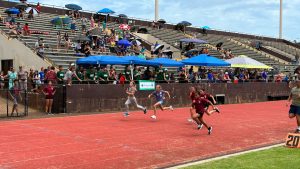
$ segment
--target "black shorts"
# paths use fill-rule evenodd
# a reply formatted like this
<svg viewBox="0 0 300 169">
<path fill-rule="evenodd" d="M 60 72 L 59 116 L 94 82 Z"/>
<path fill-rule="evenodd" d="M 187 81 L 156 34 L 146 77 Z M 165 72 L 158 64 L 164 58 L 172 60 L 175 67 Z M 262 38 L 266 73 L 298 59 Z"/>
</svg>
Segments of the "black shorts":
<svg viewBox="0 0 300 169">
<path fill-rule="evenodd" d="M 290 107 L 289 114 L 291 114 L 300 115 L 300 106 L 291 105 Z"/>
</svg>

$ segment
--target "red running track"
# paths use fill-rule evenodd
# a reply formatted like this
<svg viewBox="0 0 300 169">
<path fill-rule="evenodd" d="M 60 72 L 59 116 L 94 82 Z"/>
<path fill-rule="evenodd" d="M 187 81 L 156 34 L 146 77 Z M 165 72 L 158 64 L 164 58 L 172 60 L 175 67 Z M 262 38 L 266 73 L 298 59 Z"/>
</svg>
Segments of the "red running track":
<svg viewBox="0 0 300 169">
<path fill-rule="evenodd" d="M 147 116 L 139 112 L 131 114 L 129 118 L 123 118 L 121 113 L 111 114 L 88 115 L 56 118 L 25 120 L 0 122 L 0 168 L 10 169 L 55 168 L 97 169 L 102 168 L 124 169 L 139 168 L 158 168 L 235 152 L 271 144 L 282 142 L 288 132 L 293 131 L 295 124 L 295 120 L 289 120 L 287 114 L 288 109 L 285 105 L 285 102 L 273 102 L 249 104 L 230 105 L 220 106 L 222 114 L 214 114 L 206 119 L 213 127 L 213 134 L 208 137 L 206 129 L 197 130 L 195 125 L 187 121 L 188 113 L 187 108 L 176 109 L 174 112 L 167 111 L 163 112 L 159 112 L 157 121 L 150 119 L 151 110 Z"/>
</svg>

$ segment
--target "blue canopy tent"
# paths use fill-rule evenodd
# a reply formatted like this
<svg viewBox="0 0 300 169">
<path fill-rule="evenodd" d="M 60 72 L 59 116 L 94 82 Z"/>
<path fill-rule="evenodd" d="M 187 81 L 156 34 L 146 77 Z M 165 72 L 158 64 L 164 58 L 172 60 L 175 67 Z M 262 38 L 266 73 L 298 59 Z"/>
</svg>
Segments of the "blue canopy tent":
<svg viewBox="0 0 300 169">
<path fill-rule="evenodd" d="M 183 60 L 182 63 L 186 65 L 201 66 L 218 66 L 223 67 L 221 66 L 227 67 L 225 66 L 230 66 L 230 64 L 222 60 L 215 57 L 210 56 L 206 54 L 203 54 L 196 56 L 189 59 Z"/>
<path fill-rule="evenodd" d="M 157 59 L 153 59 L 149 61 L 147 62 L 149 62 L 148 65 L 151 66 L 160 66 L 160 65 L 168 67 L 180 67 L 184 66 L 184 64 L 180 62 L 170 59 L 166 58 L 155 58 Z"/>
<path fill-rule="evenodd" d="M 81 58 L 76 61 L 76 64 L 79 65 L 95 65 L 100 64 L 98 62 L 98 58 L 95 56 L 88 56 L 90 57 Z"/>
<path fill-rule="evenodd" d="M 207 44 L 208 42 L 204 40 L 192 38 L 191 39 L 187 38 L 185 39 L 181 39 L 180 42 L 192 43 Z"/>
<path fill-rule="evenodd" d="M 126 56 L 122 57 L 123 59 L 129 62 L 129 64 L 136 65 L 141 65 L 145 66 L 149 65 L 149 62 L 148 61 L 137 56 Z"/>
<path fill-rule="evenodd" d="M 73 10 L 77 11 L 82 10 L 82 7 L 76 4 L 66 4 L 65 7 L 71 10 Z"/>
<path fill-rule="evenodd" d="M 100 10 L 96 13 L 108 14 L 112 14 L 116 13 L 112 10 L 107 8 L 104 8 Z"/>
</svg>

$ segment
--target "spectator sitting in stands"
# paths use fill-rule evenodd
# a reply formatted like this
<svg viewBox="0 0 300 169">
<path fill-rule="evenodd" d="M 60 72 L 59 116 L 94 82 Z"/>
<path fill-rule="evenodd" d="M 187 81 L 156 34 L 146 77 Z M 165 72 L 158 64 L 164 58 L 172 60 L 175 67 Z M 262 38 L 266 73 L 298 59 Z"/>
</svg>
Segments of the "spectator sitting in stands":
<svg viewBox="0 0 300 169">
<path fill-rule="evenodd" d="M 28 23 L 24 23 L 26 24 L 23 26 L 23 35 L 26 36 L 30 35 L 30 29 Z"/>
<path fill-rule="evenodd" d="M 86 57 L 90 56 L 91 54 L 91 48 L 88 43 L 86 43 L 84 49 L 84 53 Z"/>
<path fill-rule="evenodd" d="M 75 44 L 75 50 L 76 54 L 82 53 L 81 52 L 82 49 L 81 46 L 82 45 L 80 41 L 78 40 Z"/>
<path fill-rule="evenodd" d="M 42 56 L 44 53 L 45 43 L 44 45 L 43 38 L 40 38 L 35 44 L 35 49 L 38 55 Z"/>
<path fill-rule="evenodd" d="M 0 22 L 3 23 L 3 18 L 1 14 L 0 15 Z"/>
<path fill-rule="evenodd" d="M 22 33 L 22 28 L 19 22 L 17 22 L 16 30 L 18 35 L 21 35 Z"/>
</svg>

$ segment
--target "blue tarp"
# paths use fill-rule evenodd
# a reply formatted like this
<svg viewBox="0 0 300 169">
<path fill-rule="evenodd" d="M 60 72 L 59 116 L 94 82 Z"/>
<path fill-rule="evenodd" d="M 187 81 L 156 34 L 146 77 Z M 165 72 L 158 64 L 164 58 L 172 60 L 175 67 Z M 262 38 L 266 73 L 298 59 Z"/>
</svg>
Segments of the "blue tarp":
<svg viewBox="0 0 300 169">
<path fill-rule="evenodd" d="M 161 65 L 167 67 L 180 67 L 184 66 L 184 64 L 180 62 L 173 60 L 165 58 L 155 58 L 157 59 L 153 59 L 149 61 L 147 62 L 149 62 L 149 66 L 159 66 Z"/>
<path fill-rule="evenodd" d="M 76 4 L 66 4 L 65 7 L 72 10 L 79 11 L 77 10 L 82 10 L 82 7 Z"/>
<path fill-rule="evenodd" d="M 110 14 L 116 13 L 110 9 L 106 8 L 105 8 L 100 10 L 96 13 Z"/>
<path fill-rule="evenodd" d="M 185 39 L 181 39 L 180 42 L 193 43 L 206 44 L 207 44 L 207 41 L 202 40 L 200 39 L 196 39 L 192 38 L 192 39 L 187 38 Z"/>
<path fill-rule="evenodd" d="M 196 56 L 189 59 L 183 60 L 182 63 L 184 63 L 186 65 L 203 66 L 230 66 L 230 64 L 222 60 L 215 57 L 210 56 L 206 54 L 203 54 Z"/>
<path fill-rule="evenodd" d="M 149 63 L 148 61 L 137 56 L 126 56 L 121 58 L 124 58 L 122 59 L 129 61 L 129 64 L 142 65 L 146 66 L 150 64 Z"/>
</svg>

